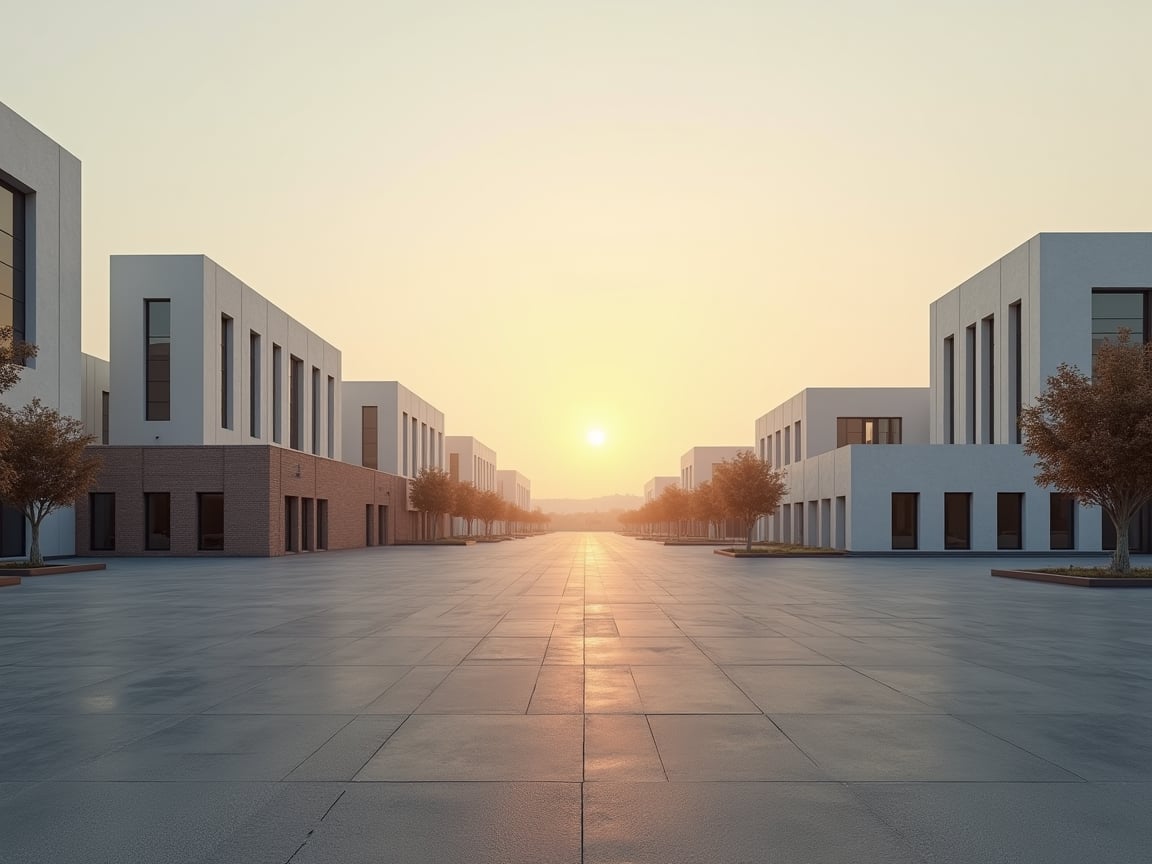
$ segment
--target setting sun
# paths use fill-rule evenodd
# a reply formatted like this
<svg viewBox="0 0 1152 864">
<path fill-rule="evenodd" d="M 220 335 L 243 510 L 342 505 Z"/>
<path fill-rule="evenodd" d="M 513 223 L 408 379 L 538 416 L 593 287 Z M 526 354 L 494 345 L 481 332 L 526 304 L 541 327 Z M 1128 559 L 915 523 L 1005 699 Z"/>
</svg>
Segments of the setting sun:
<svg viewBox="0 0 1152 864">
<path fill-rule="evenodd" d="M 606 438 L 604 431 L 599 428 L 590 428 L 586 435 L 586 440 L 588 444 L 594 447 L 599 447 L 605 444 Z"/>
</svg>

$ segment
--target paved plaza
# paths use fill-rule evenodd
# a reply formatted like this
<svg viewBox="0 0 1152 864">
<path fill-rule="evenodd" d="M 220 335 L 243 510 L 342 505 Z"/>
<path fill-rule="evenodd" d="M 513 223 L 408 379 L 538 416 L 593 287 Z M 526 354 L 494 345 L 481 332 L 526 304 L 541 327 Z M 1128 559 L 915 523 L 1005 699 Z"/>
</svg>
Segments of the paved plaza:
<svg viewBox="0 0 1152 864">
<path fill-rule="evenodd" d="M 1152 846 L 1152 591 L 1098 591 L 990 578 L 991 559 L 731 560 L 701 548 L 670 548 L 608 534 L 561 534 L 477 547 L 387 548 L 269 560 L 114 560 L 106 572 L 41 578 L 0 592 L 0 862 L 241 862 L 255 864 L 674 862 L 816 864 L 875 862 L 1148 863 Z"/>
</svg>

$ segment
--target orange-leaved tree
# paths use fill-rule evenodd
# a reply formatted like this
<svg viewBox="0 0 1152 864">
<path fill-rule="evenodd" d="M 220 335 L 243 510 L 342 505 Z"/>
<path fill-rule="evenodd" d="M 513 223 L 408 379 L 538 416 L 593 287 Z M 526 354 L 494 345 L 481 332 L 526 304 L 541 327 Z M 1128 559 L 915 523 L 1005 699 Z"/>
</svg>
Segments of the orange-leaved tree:
<svg viewBox="0 0 1152 864">
<path fill-rule="evenodd" d="M 494 491 L 489 490 L 478 493 L 477 514 L 484 526 L 486 536 L 491 536 L 493 523 L 502 517 L 504 510 L 504 500 Z"/>
<path fill-rule="evenodd" d="M 1152 498 L 1152 344 L 1132 343 L 1130 331 L 1121 328 L 1116 339 L 1102 342 L 1094 359 L 1091 379 L 1074 366 L 1062 363 L 1047 382 L 1047 389 L 1029 406 L 1022 410 L 1019 423 L 1026 453 L 1036 457 L 1036 483 L 1076 497 L 1082 505 L 1099 505 L 1115 525 L 1116 545 L 1110 568 L 1119 573 L 1130 573 L 1129 526 L 1132 519 Z"/>
<path fill-rule="evenodd" d="M 691 503 L 690 494 L 678 486 L 667 486 L 662 491 L 657 500 L 657 505 L 665 520 L 669 523 L 676 538 L 680 538 L 682 523 L 691 517 Z"/>
<path fill-rule="evenodd" d="M 0 499 L 21 511 L 31 527 L 30 566 L 41 566 L 43 562 L 39 541 L 41 523 L 52 512 L 71 505 L 94 485 L 100 468 L 100 459 L 86 450 L 94 439 L 87 435 L 82 421 L 62 414 L 34 399 L 31 403 L 18 410 L 5 409 L 0 412 L 0 438 L 4 443 L 5 470 L 0 478 Z"/>
<path fill-rule="evenodd" d="M 455 485 L 452 515 L 461 518 L 466 524 L 466 534 L 471 535 L 474 522 L 478 514 L 478 490 L 471 482 L 459 481 Z"/>
<path fill-rule="evenodd" d="M 431 467 L 425 467 L 409 483 L 410 500 L 413 507 L 428 514 L 432 523 L 432 539 L 436 539 L 444 516 L 452 512 L 453 508 L 456 483 L 446 471 Z"/>
<path fill-rule="evenodd" d="M 773 470 L 771 466 L 750 450 L 740 452 L 735 458 L 723 461 L 714 468 L 712 481 L 725 512 L 742 526 L 746 534 L 746 549 L 750 551 L 755 523 L 760 517 L 773 514 L 787 492 L 785 477 L 782 471 Z"/>
</svg>

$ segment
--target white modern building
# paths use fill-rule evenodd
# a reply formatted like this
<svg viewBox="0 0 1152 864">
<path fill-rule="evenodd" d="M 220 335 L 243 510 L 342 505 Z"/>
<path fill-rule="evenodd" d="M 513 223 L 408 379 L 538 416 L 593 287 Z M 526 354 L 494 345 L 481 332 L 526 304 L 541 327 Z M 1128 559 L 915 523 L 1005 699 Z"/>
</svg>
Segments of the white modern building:
<svg viewBox="0 0 1152 864">
<path fill-rule="evenodd" d="M 0 103 L 0 325 L 11 325 L 16 337 L 37 345 L 38 355 L 28 362 L 17 385 L 0 398 L 7 406 L 20 407 L 36 399 L 62 413 L 80 419 L 82 412 L 80 330 L 81 322 L 81 161 L 5 105 Z M 41 526 L 41 549 L 45 556 L 69 555 L 75 551 L 74 513 L 70 508 L 51 515 Z M 29 535 L 21 514 L 5 507 L 0 512 L 0 558 L 25 556 Z"/>
<path fill-rule="evenodd" d="M 789 492 L 782 507 L 760 526 L 761 538 L 867 552 L 894 552 L 1105 550 L 1115 543 L 1110 524 L 1096 508 L 1081 508 L 1065 496 L 1035 485 L 1033 460 L 1022 452 L 1017 422 L 1021 408 L 1041 393 L 1062 362 L 1090 371 L 1094 346 L 1126 325 L 1142 341 L 1149 335 L 1149 296 L 1152 291 L 1152 234 L 1039 234 L 931 304 L 930 388 L 805 391 L 756 421 L 758 453 L 788 473 Z M 1152 514 L 1146 510 L 1132 525 L 1132 550 L 1147 551 L 1152 533 Z"/>
<path fill-rule="evenodd" d="M 343 429 L 343 457 L 346 461 L 400 476 L 415 478 L 423 468 L 445 469 L 445 418 L 443 412 L 396 381 L 374 382 L 343 382 L 342 399 L 344 408 Z"/>
<path fill-rule="evenodd" d="M 742 452 L 748 452 L 753 449 L 745 445 L 735 446 L 701 446 L 693 447 L 681 456 L 679 486 L 686 491 L 693 491 L 699 484 L 711 481 L 714 467 L 723 461 L 733 459 Z"/>
<path fill-rule="evenodd" d="M 491 491 L 498 492 L 497 471 L 497 456 L 495 451 L 472 436 L 446 436 L 445 441 L 445 449 L 449 474 L 453 480 L 470 483 L 480 492 Z M 465 520 L 458 518 L 452 518 L 452 530 L 454 534 L 464 534 L 467 528 Z"/>
<path fill-rule="evenodd" d="M 531 511 L 531 482 L 526 476 L 517 471 L 509 469 L 501 469 L 496 472 L 497 491 L 502 499 L 527 511 Z"/>
<path fill-rule="evenodd" d="M 204 255 L 117 255 L 111 259 L 111 443 L 119 445 L 205 445 L 272 444 L 335 460 L 341 457 L 341 352 Z"/>
<path fill-rule="evenodd" d="M 646 482 L 644 486 L 643 498 L 646 504 L 657 499 L 666 488 L 679 486 L 680 482 L 680 478 L 675 476 L 655 476 Z"/>
<path fill-rule="evenodd" d="M 82 416 L 86 433 L 99 444 L 108 444 L 110 436 L 110 365 L 109 361 L 84 353 L 82 357 Z"/>
</svg>

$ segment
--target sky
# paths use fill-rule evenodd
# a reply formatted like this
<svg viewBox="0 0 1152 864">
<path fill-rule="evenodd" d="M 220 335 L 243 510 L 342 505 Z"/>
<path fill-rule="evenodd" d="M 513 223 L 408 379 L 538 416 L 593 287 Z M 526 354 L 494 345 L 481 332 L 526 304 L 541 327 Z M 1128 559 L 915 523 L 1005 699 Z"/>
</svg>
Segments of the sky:
<svg viewBox="0 0 1152 864">
<path fill-rule="evenodd" d="M 497 451 L 499 465 L 529 476 L 535 498 L 639 494 L 648 477 L 679 473 L 679 456 L 694 445 L 753 444 L 755 419 L 806 386 L 927 386 L 929 302 L 1039 232 L 1152 230 L 1152 65 L 1146 60 L 1152 5 L 1144 0 L 932 0 L 610 0 L 425 0 L 403 3 L 380 0 L 199 0 L 195 2 L 39 0 L 5 7 L 0 99 L 83 160 L 83 350 L 108 357 L 108 255 L 116 253 L 204 253 L 342 350 L 345 380 L 400 380 L 444 412 L 449 434 L 473 435 Z M 604 431 L 602 447 L 586 443 L 591 427 Z"/>
</svg>

